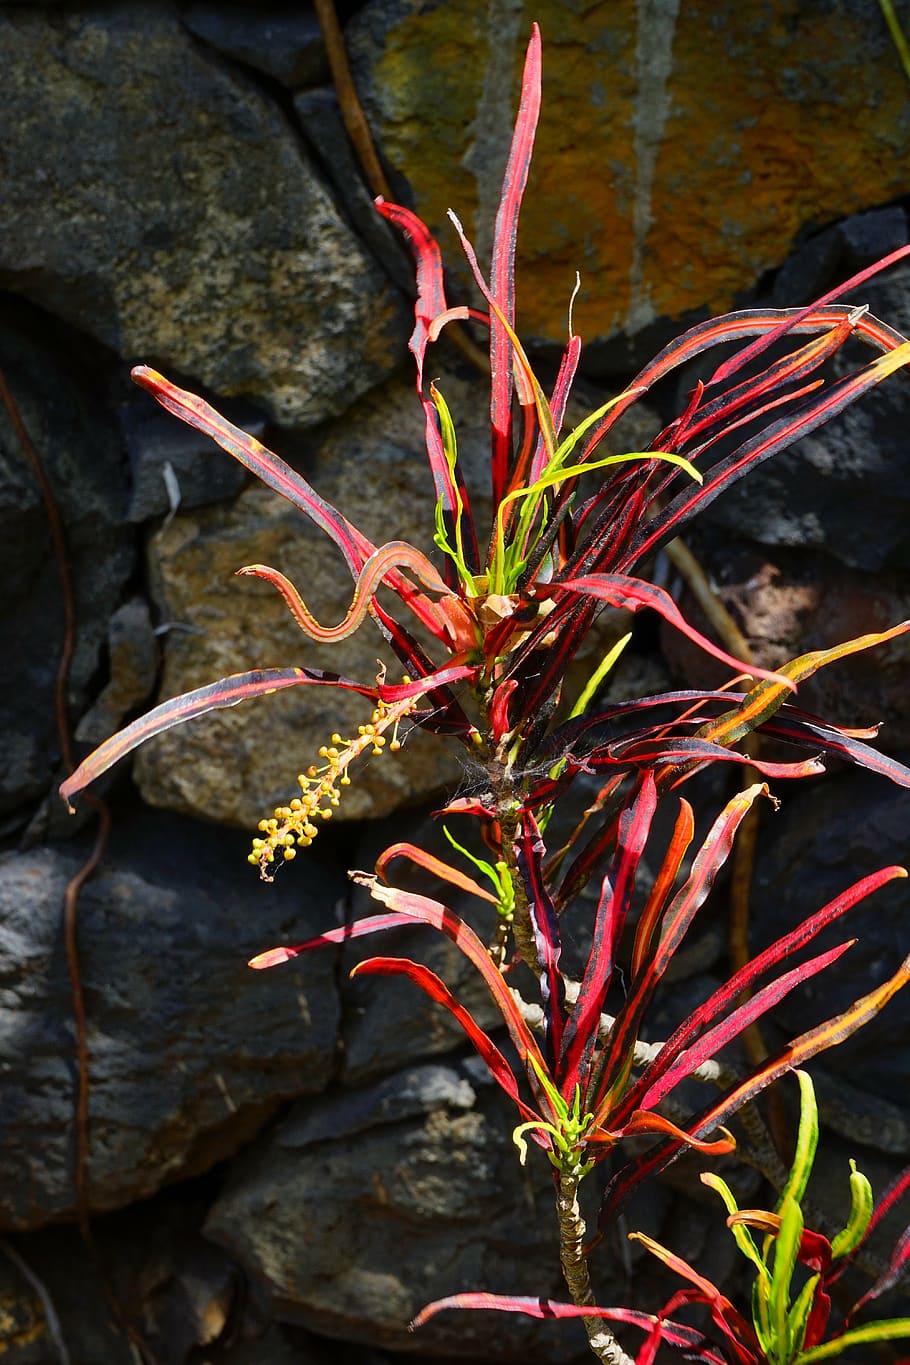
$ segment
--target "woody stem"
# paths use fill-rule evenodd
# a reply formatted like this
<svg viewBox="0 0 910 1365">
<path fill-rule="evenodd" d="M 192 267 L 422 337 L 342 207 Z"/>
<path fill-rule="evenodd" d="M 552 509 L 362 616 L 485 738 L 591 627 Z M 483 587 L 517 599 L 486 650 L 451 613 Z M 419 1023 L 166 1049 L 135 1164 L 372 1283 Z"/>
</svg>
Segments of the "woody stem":
<svg viewBox="0 0 910 1365">
<path fill-rule="evenodd" d="M 560 1255 L 563 1274 L 575 1305 L 581 1307 L 592 1307 L 595 1302 L 583 1248 L 585 1226 L 578 1203 L 579 1178 L 562 1172 L 559 1177 L 556 1198 L 560 1237 Z M 634 1361 L 625 1353 L 605 1320 L 595 1316 L 582 1318 L 593 1353 L 606 1365 L 634 1365 Z"/>
</svg>

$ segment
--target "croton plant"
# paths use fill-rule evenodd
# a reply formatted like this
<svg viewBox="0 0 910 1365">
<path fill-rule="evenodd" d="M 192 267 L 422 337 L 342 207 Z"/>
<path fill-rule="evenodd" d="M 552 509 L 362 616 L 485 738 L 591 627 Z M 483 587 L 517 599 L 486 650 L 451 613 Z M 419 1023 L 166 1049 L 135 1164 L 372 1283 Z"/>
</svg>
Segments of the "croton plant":
<svg viewBox="0 0 910 1365">
<path fill-rule="evenodd" d="M 449 306 L 438 243 L 410 209 L 378 200 L 377 211 L 403 232 L 415 259 L 417 282 L 412 351 L 433 491 L 434 560 L 403 540 L 376 546 L 287 464 L 196 396 L 143 365 L 132 376 L 171 413 L 201 431 L 318 525 L 341 551 L 354 582 L 352 605 L 339 626 L 322 626 L 280 569 L 255 563 L 238 570 L 273 585 L 308 640 L 338 642 L 360 628 L 378 629 L 403 665 L 402 678 L 356 679 L 298 664 L 237 674 L 165 702 L 104 743 L 61 785 L 67 801 L 140 743 L 205 712 L 297 686 L 343 688 L 362 694 L 371 710 L 354 738 L 334 734 L 298 779 L 299 793 L 261 822 L 249 858 L 266 880 L 310 843 L 354 776 L 360 755 L 397 749 L 399 728 L 417 726 L 466 749 L 486 775 L 473 795 L 451 800 L 442 814 L 473 819 L 485 849 L 482 858 L 449 835 L 456 866 L 404 841 L 384 851 L 372 875 L 356 874 L 382 910 L 305 943 L 268 948 L 250 966 L 272 968 L 319 947 L 417 922 L 449 937 L 482 974 L 512 1045 L 504 1051 L 433 971 L 404 957 L 376 956 L 357 963 L 356 973 L 406 976 L 454 1017 L 516 1108 L 515 1142 L 522 1162 L 534 1146 L 552 1165 L 562 1263 L 572 1304 L 472 1294 L 431 1306 L 420 1318 L 449 1304 L 583 1317 L 593 1351 L 606 1362 L 632 1361 L 612 1331 L 618 1322 L 644 1331 L 635 1361 L 648 1365 L 660 1348 L 709 1362 L 807 1362 L 828 1358 L 856 1337 L 847 1332 L 824 1344 L 826 1285 L 843 1246 L 798 1228 L 792 1176 L 775 1214 L 739 1215 L 721 1184 L 738 1242 L 755 1267 L 759 1289 L 755 1326 L 668 1251 L 649 1245 L 690 1282 L 660 1315 L 595 1305 L 577 1187 L 595 1165 L 612 1156 L 601 1211 L 602 1228 L 638 1186 L 688 1148 L 718 1154 L 736 1146 L 726 1123 L 771 1082 L 854 1033 L 907 982 L 910 959 L 836 1018 L 815 1021 L 776 1056 L 737 1077 L 702 1112 L 671 1120 L 664 1107 L 676 1090 L 800 983 L 838 961 L 853 941 L 817 953 L 815 936 L 905 869 L 888 866 L 847 888 L 730 976 L 664 1042 L 644 1047 L 654 995 L 730 855 L 738 830 L 754 803 L 773 799 L 767 782 L 817 775 L 829 754 L 908 787 L 910 771 L 869 744 L 877 730 L 833 725 L 799 705 L 797 686 L 824 666 L 902 635 L 910 622 L 803 655 L 770 672 L 731 655 L 688 622 L 668 592 L 647 579 L 657 553 L 732 484 L 863 397 L 910 360 L 910 342 L 861 305 L 837 300 L 910 251 L 904 247 L 805 308 L 737 311 L 693 326 L 664 348 L 627 387 L 566 433 L 563 422 L 582 347 L 572 325 L 552 391 L 543 388 L 515 331 L 514 248 L 540 106 L 541 48 L 536 26 L 526 55 L 520 103 L 485 275 L 457 218 L 451 217 L 485 306 Z M 566 676 L 605 607 L 651 611 L 727 667 L 731 681 L 715 690 L 684 689 L 599 705 L 598 688 L 630 637 L 611 650 L 579 696 L 569 695 Z M 492 524 L 480 525 L 474 514 L 442 385 L 427 379 L 427 351 L 450 323 L 484 328 L 489 337 Z M 642 451 L 609 454 L 610 433 L 623 413 L 682 365 L 701 373 L 680 412 Z M 497 930 L 489 944 L 449 905 L 394 885 L 393 864 L 402 859 L 497 909 Z M 680 787 L 716 762 L 741 766 L 749 782 L 701 832 Z M 578 981 L 561 970 L 561 916 L 593 882 L 590 951 Z M 871 347 L 872 359 L 831 380 L 823 369 L 851 337 Z M 569 808 L 581 774 L 588 794 L 582 815 L 547 848 L 551 816 Z M 794 1308 L 781 1287 L 783 1263 L 814 1268 Z M 705 1332 L 674 1320 L 693 1298 L 707 1305 L 711 1322 Z M 626 991 L 615 1018 L 604 1014 L 620 959 L 627 967 Z M 752 734 L 767 735 L 787 758 L 768 760 L 748 751 Z M 521 959 L 538 998 L 524 999 L 511 988 L 510 974 Z M 672 830 L 667 847 L 651 836 L 657 811 L 670 806 Z M 656 875 L 645 895 L 637 875 L 645 852 Z M 774 1244 L 771 1266 L 751 1235 L 755 1227 Z M 909 1248 L 905 1237 L 891 1269 L 895 1279 Z M 377 597 L 380 586 L 395 595 L 395 611 Z"/>
</svg>

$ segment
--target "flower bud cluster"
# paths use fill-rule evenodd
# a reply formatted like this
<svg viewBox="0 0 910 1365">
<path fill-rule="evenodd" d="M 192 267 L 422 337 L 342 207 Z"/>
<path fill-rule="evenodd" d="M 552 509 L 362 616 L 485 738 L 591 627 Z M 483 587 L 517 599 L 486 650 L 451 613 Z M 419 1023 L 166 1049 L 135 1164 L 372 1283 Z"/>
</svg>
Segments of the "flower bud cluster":
<svg viewBox="0 0 910 1365">
<path fill-rule="evenodd" d="M 287 804 L 276 808 L 273 816 L 259 821 L 259 835 L 253 838 L 248 863 L 259 866 L 262 879 L 271 882 L 270 868 L 279 857 L 284 861 L 294 860 L 298 848 L 308 848 L 319 831 L 318 821 L 329 820 L 340 803 L 342 788 L 350 785 L 349 765 L 356 759 L 369 751 L 378 756 L 387 748 L 394 753 L 402 747 L 397 732 L 399 722 L 416 708 L 419 696 L 388 704 L 378 701 L 369 722 L 358 727 L 356 738 L 346 739 L 337 733 L 331 735 L 331 744 L 321 746 L 318 752 L 321 764 L 312 764 L 297 779 L 301 793 Z M 387 743 L 385 732 L 391 728 L 392 734 Z"/>
</svg>

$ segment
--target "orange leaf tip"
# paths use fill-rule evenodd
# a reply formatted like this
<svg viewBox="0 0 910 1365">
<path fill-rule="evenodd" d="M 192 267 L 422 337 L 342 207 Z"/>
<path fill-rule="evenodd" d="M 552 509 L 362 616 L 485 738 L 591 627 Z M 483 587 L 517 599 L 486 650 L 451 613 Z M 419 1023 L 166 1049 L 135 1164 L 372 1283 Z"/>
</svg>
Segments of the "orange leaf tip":
<svg viewBox="0 0 910 1365">
<path fill-rule="evenodd" d="M 266 969 L 291 960 L 296 955 L 285 947 L 276 947 L 255 956 L 248 961 L 248 966 L 256 970 Z"/>
</svg>

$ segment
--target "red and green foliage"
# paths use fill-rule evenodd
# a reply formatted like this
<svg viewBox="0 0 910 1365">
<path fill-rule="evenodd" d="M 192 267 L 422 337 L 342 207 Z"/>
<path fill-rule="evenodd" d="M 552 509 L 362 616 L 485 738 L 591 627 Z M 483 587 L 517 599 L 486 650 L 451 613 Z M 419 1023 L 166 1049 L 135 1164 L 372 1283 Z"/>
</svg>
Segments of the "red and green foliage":
<svg viewBox="0 0 910 1365">
<path fill-rule="evenodd" d="M 851 1034 L 883 1006 L 910 976 L 910 960 L 838 1018 L 818 1022 L 681 1128 L 659 1112 L 669 1094 L 801 982 L 840 959 L 852 941 L 807 958 L 803 952 L 819 932 L 904 869 L 890 866 L 856 883 L 737 971 L 694 1012 L 636 1074 L 635 1059 L 655 993 L 730 854 L 738 827 L 768 785 L 754 783 L 729 801 L 697 842 L 693 809 L 675 790 L 715 761 L 747 767 L 769 780 L 812 776 L 828 753 L 910 787 L 910 770 L 867 743 L 877 731 L 833 726 L 796 704 L 797 687 L 820 668 L 904 633 L 910 622 L 800 657 L 772 672 L 737 659 L 691 626 L 668 593 L 645 577 L 656 553 L 734 482 L 841 412 L 910 360 L 910 341 L 842 296 L 910 251 L 904 247 L 804 309 L 739 311 L 693 326 L 661 351 L 622 392 L 564 435 L 564 418 L 582 347 L 571 327 L 553 390 L 545 393 L 515 332 L 514 250 L 540 104 L 540 39 L 535 28 L 527 53 L 519 112 L 496 220 L 489 277 L 452 215 L 485 308 L 448 306 L 438 244 L 410 210 L 378 200 L 377 210 L 403 232 L 414 255 L 418 283 L 412 350 L 434 496 L 428 510 L 439 562 L 400 540 L 377 547 L 289 466 L 198 398 L 143 365 L 133 375 L 168 411 L 205 434 L 318 525 L 340 550 L 355 583 L 351 608 L 339 626 L 322 627 L 282 572 L 264 564 L 239 569 L 272 583 L 308 639 L 341 641 L 371 618 L 406 669 L 403 682 L 358 680 L 299 665 L 235 675 L 160 705 L 90 754 L 60 788 L 68 801 L 136 745 L 192 717 L 282 688 L 324 685 L 357 691 L 372 703 L 372 716 L 352 741 L 335 734 L 300 780 L 301 794 L 261 823 L 250 858 L 266 877 L 315 837 L 318 819 L 332 814 L 360 754 L 395 748 L 402 721 L 461 743 L 487 775 L 476 795 L 451 802 L 445 811 L 474 817 L 491 861 L 469 855 L 489 886 L 406 843 L 387 850 L 367 884 L 385 910 L 303 944 L 264 951 L 251 965 L 272 967 L 312 948 L 418 921 L 451 938 L 484 977 L 518 1058 L 519 1070 L 430 969 L 404 958 L 372 957 L 355 971 L 407 976 L 456 1018 L 518 1111 L 515 1139 L 524 1157 L 528 1138 L 544 1150 L 561 1177 L 575 1182 L 627 1136 L 649 1135 L 651 1148 L 616 1162 L 603 1207 L 606 1218 L 637 1185 L 688 1146 L 712 1153 L 734 1146 L 722 1124 L 773 1080 Z M 730 686 L 713 691 L 684 689 L 596 707 L 593 682 L 577 700 L 566 694 L 566 676 L 605 606 L 653 612 L 731 670 Z M 440 385 L 425 379 L 427 350 L 451 322 L 477 324 L 489 332 L 492 521 L 479 526 L 459 463 L 456 426 Z M 641 452 L 607 453 L 617 419 L 661 380 L 694 362 L 703 370 L 681 412 Z M 447 905 L 387 884 L 390 864 L 400 857 L 498 907 L 501 930 L 490 947 Z M 646 1314 L 469 1295 L 459 1305 L 516 1307 L 545 1316 L 573 1313 L 638 1324 L 648 1333 L 640 1365 L 652 1361 L 661 1342 L 694 1351 L 699 1333 Z M 580 982 L 570 989 L 562 974 L 560 916 L 592 881 L 598 887 L 588 958 Z M 674 830 L 645 904 L 636 901 L 637 874 L 660 802 L 674 803 Z M 548 853 L 543 837 L 580 775 L 597 778 L 598 792 L 560 847 Z M 829 1267 L 819 1251 L 816 1287 L 799 1356 L 709 1353 L 692 1359 L 821 1360 L 814 1342 Z M 506 979 L 514 956 L 524 958 L 539 984 L 540 1042 Z M 832 381 L 823 369 L 851 338 L 878 354 Z M 755 732 L 804 752 L 785 759 L 752 758 L 743 743 Z M 604 1017 L 619 958 L 631 963 L 628 988 L 614 1020 Z M 381 584 L 402 608 L 392 612 L 375 596 Z M 706 357 L 721 344 L 726 358 L 712 367 Z M 616 664 L 617 648 L 595 676 Z"/>
<path fill-rule="evenodd" d="M 739 1209 L 729 1185 L 716 1175 L 702 1174 L 701 1181 L 719 1194 L 728 1212 L 727 1223 L 739 1249 L 755 1270 L 750 1321 L 712 1284 L 679 1257 L 641 1233 L 630 1234 L 686 1280 L 690 1287 L 675 1294 L 661 1316 L 666 1318 L 688 1303 L 701 1303 L 708 1309 L 718 1338 L 716 1343 L 704 1342 L 700 1353 L 693 1353 L 690 1359 L 744 1365 L 808 1365 L 834 1358 L 855 1346 L 910 1337 L 910 1317 L 853 1323 L 866 1306 L 899 1281 L 910 1255 L 910 1228 L 900 1238 L 886 1268 L 845 1317 L 840 1327 L 832 1330 L 832 1287 L 854 1260 L 864 1241 L 910 1187 L 910 1169 L 897 1178 L 875 1209 L 870 1183 L 851 1160 L 851 1211 L 845 1227 L 831 1239 L 805 1226 L 803 1207 L 818 1141 L 818 1114 L 810 1075 L 797 1071 L 801 1093 L 801 1116 L 795 1154 L 788 1180 L 773 1210 Z"/>
</svg>

